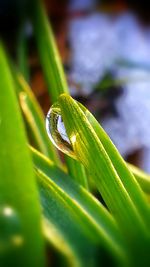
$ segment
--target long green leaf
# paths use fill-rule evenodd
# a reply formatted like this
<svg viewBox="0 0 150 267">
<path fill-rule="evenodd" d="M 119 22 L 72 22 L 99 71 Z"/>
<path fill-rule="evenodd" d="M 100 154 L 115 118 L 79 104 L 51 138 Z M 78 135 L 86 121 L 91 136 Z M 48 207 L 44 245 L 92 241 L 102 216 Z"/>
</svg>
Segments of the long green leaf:
<svg viewBox="0 0 150 267">
<path fill-rule="evenodd" d="M 0 266 L 37 266 L 41 267 L 44 266 L 44 259 L 43 242 L 41 230 L 41 225 L 40 210 L 38 196 L 34 178 L 34 174 L 31 159 L 26 145 L 27 141 L 25 134 L 22 120 L 14 91 L 14 85 L 3 48 L 0 45 L 0 88 L 1 92 L 0 101 Z"/>
</svg>

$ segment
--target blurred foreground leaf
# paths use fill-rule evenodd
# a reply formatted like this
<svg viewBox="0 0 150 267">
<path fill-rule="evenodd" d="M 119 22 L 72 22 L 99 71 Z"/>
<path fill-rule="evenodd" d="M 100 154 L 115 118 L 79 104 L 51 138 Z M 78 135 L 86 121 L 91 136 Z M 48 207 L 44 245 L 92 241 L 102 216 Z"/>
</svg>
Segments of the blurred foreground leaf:
<svg viewBox="0 0 150 267">
<path fill-rule="evenodd" d="M 44 253 L 43 240 L 41 230 L 41 223 L 39 202 L 33 169 L 31 159 L 26 145 L 27 141 L 25 134 L 22 120 L 14 91 L 14 86 L 13 81 L 2 46 L 0 46 L 0 88 L 1 92 L 0 99 L 0 266 L 26 266 L 30 267 L 37 266 L 41 267 L 44 266 Z"/>
</svg>

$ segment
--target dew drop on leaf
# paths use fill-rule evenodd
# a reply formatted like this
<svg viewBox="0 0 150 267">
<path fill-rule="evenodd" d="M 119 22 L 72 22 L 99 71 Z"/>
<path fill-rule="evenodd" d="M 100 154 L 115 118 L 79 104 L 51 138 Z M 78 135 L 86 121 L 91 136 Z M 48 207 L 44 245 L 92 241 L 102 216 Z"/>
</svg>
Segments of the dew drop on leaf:
<svg viewBox="0 0 150 267">
<path fill-rule="evenodd" d="M 70 141 L 66 132 L 65 126 L 61 115 L 61 111 L 59 106 L 58 104 L 54 104 L 50 109 L 47 115 L 46 120 L 46 129 L 49 137 L 52 142 L 59 150 L 75 159 L 76 158 Z"/>
<path fill-rule="evenodd" d="M 0 206 L 0 256 L 2 256 L 6 257 L 7 255 L 9 256 L 15 251 L 19 249 L 17 248 L 21 248 L 24 242 L 24 238 L 23 237 L 21 223 L 18 215 L 16 211 L 9 206 L 3 205 L 5 206 Z"/>
</svg>

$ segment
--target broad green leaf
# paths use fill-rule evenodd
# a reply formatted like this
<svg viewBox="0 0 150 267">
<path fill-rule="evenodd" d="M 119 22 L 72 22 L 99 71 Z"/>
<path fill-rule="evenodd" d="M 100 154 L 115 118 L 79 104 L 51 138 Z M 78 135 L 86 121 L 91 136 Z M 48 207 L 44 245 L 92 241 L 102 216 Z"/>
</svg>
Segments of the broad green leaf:
<svg viewBox="0 0 150 267">
<path fill-rule="evenodd" d="M 44 251 L 41 227 L 40 207 L 39 202 L 33 169 L 32 162 L 26 145 L 27 141 L 19 108 L 15 94 L 13 80 L 8 65 L 4 51 L 0 44 L 0 88 L 1 92 L 0 99 L 0 266 L 26 266 L 30 267 L 37 266 L 41 267 L 44 266 Z"/>
<path fill-rule="evenodd" d="M 86 190 L 81 186 L 76 183 L 66 174 L 60 169 L 34 149 L 32 149 L 33 162 L 37 171 L 37 174 L 42 176 L 43 183 L 47 184 L 51 189 L 56 191 L 59 196 L 63 199 L 71 210 L 71 214 L 77 216 L 79 221 L 78 222 L 84 234 L 84 232 L 88 233 L 89 237 L 99 243 L 110 253 L 110 251 L 114 258 L 116 256 L 124 261 L 124 251 L 125 246 L 122 240 L 120 232 L 115 222 L 112 217 L 104 207 Z M 42 197 L 42 191 L 41 194 Z"/>
<path fill-rule="evenodd" d="M 77 158 L 87 169 L 94 179 L 95 183 L 108 207 L 118 223 L 120 228 L 123 232 L 125 238 L 128 243 L 130 252 L 131 259 L 135 265 L 141 263 L 141 257 L 136 256 L 139 252 L 144 258 L 145 264 L 147 264 L 149 260 L 149 249 L 150 237 L 149 228 L 147 227 L 149 224 L 150 211 L 148 205 L 140 188 L 133 177 L 128 177 L 126 173 L 128 169 L 124 169 L 123 173 L 126 177 L 127 181 L 117 172 L 112 162 L 105 149 L 98 136 L 89 122 L 86 115 L 75 101 L 69 96 L 64 94 L 59 97 L 59 103 L 61 110 L 63 120 L 75 154 Z M 121 164 L 117 160 L 116 164 Z"/>
</svg>

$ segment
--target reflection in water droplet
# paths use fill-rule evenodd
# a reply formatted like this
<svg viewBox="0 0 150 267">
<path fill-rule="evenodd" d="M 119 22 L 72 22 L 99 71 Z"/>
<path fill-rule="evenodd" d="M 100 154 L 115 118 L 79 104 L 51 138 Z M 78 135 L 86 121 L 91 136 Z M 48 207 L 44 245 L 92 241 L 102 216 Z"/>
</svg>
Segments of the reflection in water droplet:
<svg viewBox="0 0 150 267">
<path fill-rule="evenodd" d="M 50 109 L 47 115 L 46 120 L 46 129 L 49 137 L 54 145 L 60 150 L 64 153 L 76 159 L 72 146 L 67 134 L 61 114 L 61 112 L 60 108 L 58 104 L 54 104 Z"/>
<path fill-rule="evenodd" d="M 15 210 L 8 206 L 0 206 L 0 255 L 3 255 L 4 257 L 7 255 L 9 255 L 15 251 L 13 250 L 15 250 L 21 247 L 24 241 L 22 233 L 20 220 L 17 213 L 16 214 Z"/>
</svg>

